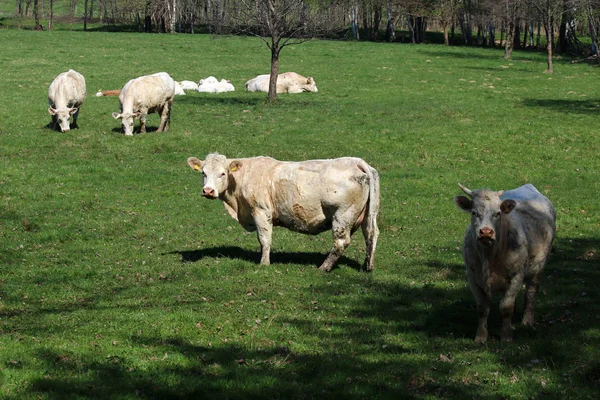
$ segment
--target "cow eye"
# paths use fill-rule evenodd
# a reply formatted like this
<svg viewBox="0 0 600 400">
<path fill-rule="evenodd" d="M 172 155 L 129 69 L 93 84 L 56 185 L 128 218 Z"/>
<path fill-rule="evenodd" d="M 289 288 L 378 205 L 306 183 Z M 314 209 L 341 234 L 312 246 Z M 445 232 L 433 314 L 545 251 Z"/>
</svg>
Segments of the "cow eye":
<svg viewBox="0 0 600 400">
<path fill-rule="evenodd" d="M 501 213 L 500 212 L 496 212 L 494 215 L 495 218 L 501 217 L 500 216 Z"/>
<path fill-rule="evenodd" d="M 480 217 L 479 213 L 475 211 L 472 211 L 472 216 L 478 218 Z"/>
<path fill-rule="evenodd" d="M 225 173 L 224 171 L 222 174 L 221 172 L 220 178 L 224 178 L 226 174 Z"/>
</svg>

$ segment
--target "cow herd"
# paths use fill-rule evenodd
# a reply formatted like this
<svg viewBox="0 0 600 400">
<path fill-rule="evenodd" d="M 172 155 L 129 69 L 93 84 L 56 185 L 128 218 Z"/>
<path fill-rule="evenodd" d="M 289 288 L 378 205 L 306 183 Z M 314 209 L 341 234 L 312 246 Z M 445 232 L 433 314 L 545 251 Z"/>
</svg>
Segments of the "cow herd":
<svg viewBox="0 0 600 400">
<path fill-rule="evenodd" d="M 333 247 L 318 269 L 329 272 L 350 243 L 352 234 L 360 227 L 365 240 L 366 254 L 363 270 L 374 270 L 374 255 L 379 234 L 377 219 L 380 203 L 379 173 L 363 159 L 350 157 L 296 162 L 280 161 L 267 157 L 229 159 L 224 155 L 212 153 L 203 160 L 191 156 L 187 161 L 189 166 L 203 175 L 202 194 L 206 199 L 220 199 L 229 214 L 247 231 L 256 232 L 261 248 L 261 264 L 269 265 L 273 226 L 281 226 L 300 233 L 317 234 L 330 229 L 333 234 Z M 501 294 L 500 307 L 502 318 L 501 339 L 512 341 L 512 321 L 516 297 L 525 283 L 525 300 L 522 324 L 531 326 L 534 322 L 534 304 L 545 264 L 555 235 L 556 213 L 552 203 L 530 183 L 510 191 L 472 190 L 460 185 L 465 195 L 455 196 L 454 201 L 459 209 L 471 214 L 471 221 L 465 234 L 462 251 L 469 286 L 476 300 L 478 323 L 475 341 L 484 344 L 488 337 L 487 321 L 494 294 Z M 120 113 L 113 113 L 114 119 L 120 119 L 124 135 L 132 135 L 135 118 L 140 120 L 142 134 L 146 129 L 146 115 L 157 112 L 161 119 L 158 131 L 168 131 L 173 100 L 178 87 L 198 90 L 193 81 L 175 82 L 166 72 L 131 79 L 122 89 L 110 94 L 119 95 Z M 76 127 L 79 110 L 86 97 L 85 78 L 74 70 L 59 75 L 51 84 L 48 93 L 49 109 L 53 126 L 59 125 L 61 131 L 68 132 L 70 116 Z M 317 91 L 315 80 L 293 73 L 285 73 L 278 76 L 277 92 L 299 93 L 303 91 Z M 246 82 L 247 91 L 268 91 L 269 75 L 261 75 Z M 197 86 L 230 82 L 210 77 L 206 82 L 200 81 Z"/>
</svg>

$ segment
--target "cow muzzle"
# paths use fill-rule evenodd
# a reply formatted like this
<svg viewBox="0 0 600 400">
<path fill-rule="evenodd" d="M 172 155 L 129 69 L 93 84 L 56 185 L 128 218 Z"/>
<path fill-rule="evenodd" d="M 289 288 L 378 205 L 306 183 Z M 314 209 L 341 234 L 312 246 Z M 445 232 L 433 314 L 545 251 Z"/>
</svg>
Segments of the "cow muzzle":
<svg viewBox="0 0 600 400">
<path fill-rule="evenodd" d="M 486 245 L 491 245 L 495 240 L 495 234 L 494 230 L 488 227 L 485 227 L 478 230 L 478 241 L 479 241 Z"/>
<path fill-rule="evenodd" d="M 216 199 L 217 197 L 216 191 L 212 188 L 206 187 L 203 188 L 202 196 L 209 199 Z"/>
</svg>

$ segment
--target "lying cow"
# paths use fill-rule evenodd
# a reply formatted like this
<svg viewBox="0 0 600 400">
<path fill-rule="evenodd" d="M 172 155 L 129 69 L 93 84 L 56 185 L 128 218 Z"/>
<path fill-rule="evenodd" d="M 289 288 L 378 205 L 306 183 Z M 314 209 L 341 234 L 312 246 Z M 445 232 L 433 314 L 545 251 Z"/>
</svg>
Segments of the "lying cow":
<svg viewBox="0 0 600 400">
<path fill-rule="evenodd" d="M 70 130 L 70 117 L 73 116 L 73 128 L 77 128 L 77 120 L 79 115 L 79 111 L 86 98 L 86 85 L 84 77 L 79 73 L 73 70 L 59 74 L 50 85 L 48 92 L 48 100 L 49 106 L 48 110 L 53 119 L 50 124 L 54 130 L 58 122 L 61 132 L 66 132 Z"/>
<path fill-rule="evenodd" d="M 209 76 L 208 78 L 200 80 L 197 90 L 198 92 L 217 93 L 236 91 L 234 87 L 229 80 L 223 79 L 219 82 L 214 76 Z"/>
<path fill-rule="evenodd" d="M 279 74 L 277 80 L 276 93 L 290 93 L 313 92 L 318 92 L 316 84 L 313 78 L 311 77 L 306 78 L 294 72 L 284 72 L 286 73 Z M 250 92 L 268 92 L 269 89 L 270 75 L 266 74 L 264 75 L 260 75 L 246 82 L 246 89 Z"/>
<path fill-rule="evenodd" d="M 460 209 L 471 214 L 471 222 L 466 232 L 463 247 L 463 254 L 469 286 L 476 300 L 479 321 L 475 341 L 479 343 L 485 343 L 488 336 L 487 321 L 493 294 L 498 293 L 504 294 L 499 304 L 502 317 L 502 329 L 501 340 L 512 341 L 512 330 L 511 321 L 515 306 L 515 301 L 524 281 L 526 286 L 524 312 L 522 324 L 531 326 L 534 322 L 534 303 L 544 267 L 554 239 L 556 214 L 552 203 L 531 184 L 527 184 L 516 189 L 505 192 L 498 192 L 487 190 L 470 190 L 460 184 L 461 189 L 470 197 L 457 196 L 453 199 Z"/>
<path fill-rule="evenodd" d="M 348 157 L 329 160 L 315 160 L 300 162 L 282 162 L 269 157 L 230 159 L 218 154 L 209 154 L 204 162 L 192 156 L 187 160 L 191 168 L 202 172 L 204 183 L 202 195 L 209 199 L 220 199 L 231 216 L 235 219 L 248 231 L 256 231 L 261 247 L 261 264 L 270 265 L 272 226 L 283 226 L 293 231 L 309 234 L 317 234 L 327 230 L 333 230 L 334 247 L 320 267 L 321 271 L 330 271 L 350 243 L 352 233 L 361 226 L 366 245 L 365 270 L 372 271 L 374 267 L 374 254 L 379 233 L 376 220 L 379 207 L 379 177 L 377 171 L 361 159 Z"/>
<path fill-rule="evenodd" d="M 198 85 L 196 82 L 187 80 L 182 80 L 184 81 L 178 82 L 178 83 L 180 87 L 184 90 L 196 90 L 198 89 Z"/>
<path fill-rule="evenodd" d="M 134 119 L 140 118 L 141 127 L 140 132 L 145 134 L 146 130 L 146 118 L 148 114 L 156 112 L 160 114 L 161 121 L 157 132 L 167 131 L 169 127 L 172 105 L 175 92 L 176 83 L 166 72 L 162 72 L 151 75 L 139 77 L 131 80 L 124 86 L 119 96 L 120 107 L 121 113 L 112 112 L 114 119 L 121 119 L 124 133 L 128 136 L 133 135 Z"/>
</svg>

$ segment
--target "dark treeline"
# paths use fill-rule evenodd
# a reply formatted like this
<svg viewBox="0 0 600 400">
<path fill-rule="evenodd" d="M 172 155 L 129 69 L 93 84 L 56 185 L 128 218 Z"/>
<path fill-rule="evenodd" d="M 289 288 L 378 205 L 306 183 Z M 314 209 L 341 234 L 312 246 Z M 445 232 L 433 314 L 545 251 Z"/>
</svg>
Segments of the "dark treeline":
<svg viewBox="0 0 600 400">
<path fill-rule="evenodd" d="M 39 18 L 48 18 L 52 30 L 52 18 L 69 16 L 106 24 L 133 26 L 141 32 L 187 33 L 208 32 L 213 34 L 243 32 L 260 34 L 265 28 L 257 16 L 268 13 L 269 7 L 283 2 L 285 6 L 277 7 L 289 23 L 306 24 L 305 30 L 295 34 L 314 37 L 326 33 L 330 36 L 357 40 L 392 41 L 419 43 L 438 41 L 450 45 L 473 45 L 505 48 L 508 56 L 513 49 L 525 48 L 550 49 L 554 52 L 577 54 L 598 54 L 597 37 L 600 13 L 600 0 L 292 0 L 16 0 L 16 15 L 35 17 L 37 29 L 45 29 L 39 23 Z M 307 24 L 306 20 L 319 13 L 319 24 Z M 591 39 L 584 46 L 579 39 L 584 36 Z"/>
</svg>

